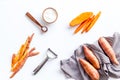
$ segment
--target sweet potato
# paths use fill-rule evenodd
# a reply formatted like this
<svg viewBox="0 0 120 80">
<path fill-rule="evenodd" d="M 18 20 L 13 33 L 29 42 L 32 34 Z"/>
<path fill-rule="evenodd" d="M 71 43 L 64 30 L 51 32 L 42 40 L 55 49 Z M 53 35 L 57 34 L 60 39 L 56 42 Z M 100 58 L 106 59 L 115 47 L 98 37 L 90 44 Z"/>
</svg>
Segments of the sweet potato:
<svg viewBox="0 0 120 80">
<path fill-rule="evenodd" d="M 86 32 L 86 30 L 90 25 L 93 20 L 94 20 L 95 16 L 93 15 L 88 21 L 83 28 L 81 32 L 81 34 L 85 32 Z"/>
<path fill-rule="evenodd" d="M 93 12 L 84 12 L 82 13 L 76 17 L 71 21 L 69 25 L 72 27 L 76 26 L 76 25 L 80 24 L 89 18 L 93 15 Z"/>
<path fill-rule="evenodd" d="M 32 34 L 29 38 L 29 35 L 25 43 L 21 45 L 21 46 L 17 54 L 13 54 L 12 58 L 11 67 L 11 72 L 13 72 L 11 76 L 9 77 L 12 78 L 13 78 L 18 71 L 22 68 L 29 56 L 30 57 L 34 56 L 40 53 L 38 52 L 32 52 L 36 49 L 34 48 L 32 48 L 29 52 L 28 49 L 29 51 L 29 46 L 33 37 L 34 34 Z"/>
<path fill-rule="evenodd" d="M 108 42 L 104 37 L 100 37 L 98 41 L 101 47 L 108 57 L 110 58 L 111 62 L 117 65 L 119 64 L 119 63 L 116 57 L 115 53 L 113 49 Z"/>
<path fill-rule="evenodd" d="M 93 26 L 96 22 L 100 16 L 101 15 L 101 11 L 99 11 L 92 22 L 91 23 L 90 25 L 86 30 L 87 33 Z"/>
<path fill-rule="evenodd" d="M 29 56 L 27 55 L 29 55 L 27 51 L 26 51 L 22 57 L 21 57 L 19 61 L 17 61 L 15 65 L 11 68 L 11 70 L 13 73 L 16 69 L 17 71 L 18 66 L 20 66 L 23 60 Z"/>
<path fill-rule="evenodd" d="M 100 76 L 98 71 L 87 61 L 83 59 L 79 59 L 79 61 L 85 71 L 89 76 L 92 80 L 99 80 Z"/>
<path fill-rule="evenodd" d="M 74 34 L 78 33 L 85 25 L 89 22 L 90 18 L 88 19 L 83 22 L 75 29 Z"/>
<path fill-rule="evenodd" d="M 12 57 L 11 67 L 13 67 L 15 65 L 19 58 L 19 56 L 15 54 L 13 54 Z"/>
<path fill-rule="evenodd" d="M 88 46 L 83 45 L 83 48 L 85 56 L 87 59 L 87 61 L 88 59 L 90 63 L 97 69 L 101 68 L 100 67 L 100 66 L 99 62 L 97 58 L 89 48 L 86 47 Z"/>
<path fill-rule="evenodd" d="M 17 63 L 15 66 L 13 66 L 11 70 L 13 73 L 10 77 L 10 78 L 14 77 L 15 74 L 22 68 L 26 61 L 28 57 L 27 51 L 24 55 L 23 57 L 22 55 L 22 57 Z"/>
</svg>

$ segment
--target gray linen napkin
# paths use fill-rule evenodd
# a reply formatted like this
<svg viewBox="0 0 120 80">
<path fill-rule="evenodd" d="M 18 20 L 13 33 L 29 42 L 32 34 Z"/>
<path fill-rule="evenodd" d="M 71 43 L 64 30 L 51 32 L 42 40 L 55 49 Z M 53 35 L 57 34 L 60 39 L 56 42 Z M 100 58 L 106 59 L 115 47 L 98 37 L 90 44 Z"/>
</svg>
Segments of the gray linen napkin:
<svg viewBox="0 0 120 80">
<path fill-rule="evenodd" d="M 85 59 L 84 53 L 83 52 L 82 45 L 80 45 L 80 47 L 74 51 L 74 54 L 68 59 L 62 60 L 60 61 L 60 65 L 61 69 L 68 78 L 72 78 L 76 80 L 90 80 L 90 78 L 83 69 L 81 65 L 79 63 L 79 58 L 83 58 Z M 94 53 L 98 59 L 100 63 L 101 68 L 98 71 L 100 75 L 100 80 L 108 80 L 109 77 L 120 78 L 120 65 L 116 65 L 112 64 L 109 58 L 108 57 L 101 48 L 99 44 L 98 45 L 98 41 L 94 42 L 93 44 L 89 44 L 85 43 L 84 45 L 85 45 L 94 52 Z M 105 37 L 108 42 L 109 42 L 116 54 L 117 58 L 120 64 L 120 34 L 117 32 L 116 32 L 112 35 L 114 36 L 111 36 Z"/>
</svg>

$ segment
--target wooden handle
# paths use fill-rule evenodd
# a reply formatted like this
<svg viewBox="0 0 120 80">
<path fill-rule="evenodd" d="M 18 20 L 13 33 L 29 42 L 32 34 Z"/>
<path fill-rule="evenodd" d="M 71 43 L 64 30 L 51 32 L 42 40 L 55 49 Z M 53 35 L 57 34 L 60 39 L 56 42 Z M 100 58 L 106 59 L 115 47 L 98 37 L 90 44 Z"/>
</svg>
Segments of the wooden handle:
<svg viewBox="0 0 120 80">
<path fill-rule="evenodd" d="M 26 16 L 27 16 L 35 23 L 41 27 L 42 29 L 42 25 L 31 15 L 28 11 L 26 14 Z"/>
</svg>

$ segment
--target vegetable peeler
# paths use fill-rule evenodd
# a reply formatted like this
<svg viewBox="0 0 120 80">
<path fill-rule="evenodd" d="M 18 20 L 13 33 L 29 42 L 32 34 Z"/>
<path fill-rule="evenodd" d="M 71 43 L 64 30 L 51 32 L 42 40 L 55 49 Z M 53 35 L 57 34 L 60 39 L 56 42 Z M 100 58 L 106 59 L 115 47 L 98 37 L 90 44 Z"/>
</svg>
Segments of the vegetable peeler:
<svg viewBox="0 0 120 80">
<path fill-rule="evenodd" d="M 43 61 L 43 62 L 38 65 L 33 71 L 33 75 L 36 75 L 43 66 L 49 59 L 53 59 L 57 58 L 57 54 L 54 52 L 49 48 L 48 48 L 47 52 L 46 57 Z"/>
</svg>

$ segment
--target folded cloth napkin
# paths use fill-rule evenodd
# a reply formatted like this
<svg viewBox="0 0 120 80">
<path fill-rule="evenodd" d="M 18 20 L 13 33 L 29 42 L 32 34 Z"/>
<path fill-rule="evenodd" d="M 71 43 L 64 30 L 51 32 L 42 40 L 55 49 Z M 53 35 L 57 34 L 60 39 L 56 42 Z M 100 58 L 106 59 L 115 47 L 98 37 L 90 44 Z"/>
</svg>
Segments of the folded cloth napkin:
<svg viewBox="0 0 120 80">
<path fill-rule="evenodd" d="M 74 54 L 68 59 L 62 60 L 60 61 L 60 65 L 61 69 L 68 78 L 72 78 L 76 80 L 90 80 L 90 78 L 79 63 L 79 59 L 82 58 L 86 59 L 85 58 L 83 51 L 82 46 L 81 44 L 80 47 L 74 51 Z M 100 65 L 101 68 L 98 71 L 100 75 L 100 80 L 108 80 L 109 77 L 120 78 L 120 65 L 119 63 L 119 65 L 112 64 L 108 56 L 106 56 L 106 55 L 102 49 L 101 48 L 98 42 L 98 41 L 94 42 L 93 44 L 89 44 L 85 43 L 84 45 L 85 45 L 90 49 L 91 49 L 99 61 Z M 116 32 L 112 35 L 114 36 L 109 36 L 104 38 L 109 42 L 116 54 L 117 59 L 119 62 L 120 63 L 120 35 L 118 32 Z"/>
</svg>

